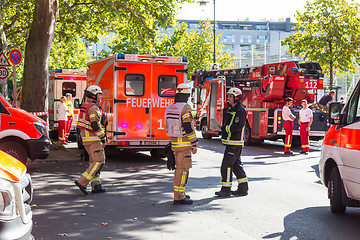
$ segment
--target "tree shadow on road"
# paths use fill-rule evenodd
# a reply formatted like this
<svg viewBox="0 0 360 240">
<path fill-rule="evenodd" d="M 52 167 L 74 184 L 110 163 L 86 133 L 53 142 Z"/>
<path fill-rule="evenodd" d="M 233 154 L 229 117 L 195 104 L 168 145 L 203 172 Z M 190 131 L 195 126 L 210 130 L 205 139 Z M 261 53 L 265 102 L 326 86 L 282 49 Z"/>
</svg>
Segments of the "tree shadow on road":
<svg viewBox="0 0 360 240">
<path fill-rule="evenodd" d="M 263 237 L 263 239 L 272 239 L 274 238 L 283 240 L 296 239 L 317 240 L 321 239 L 336 240 L 340 239 L 353 240 L 359 239 L 360 233 L 360 211 L 356 208 L 348 208 L 346 213 L 338 215 L 331 213 L 329 207 L 309 207 L 311 208 L 300 209 L 288 215 L 284 218 L 284 232 L 272 233 Z"/>
</svg>

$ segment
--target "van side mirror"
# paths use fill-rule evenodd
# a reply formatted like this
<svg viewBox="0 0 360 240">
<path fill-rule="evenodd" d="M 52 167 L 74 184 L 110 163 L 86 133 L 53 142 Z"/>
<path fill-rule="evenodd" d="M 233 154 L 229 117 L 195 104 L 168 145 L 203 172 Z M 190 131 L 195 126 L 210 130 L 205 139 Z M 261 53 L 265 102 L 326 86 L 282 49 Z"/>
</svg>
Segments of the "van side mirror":
<svg viewBox="0 0 360 240">
<path fill-rule="evenodd" d="M 334 102 L 330 104 L 329 109 L 328 117 L 329 119 L 329 123 L 335 125 L 340 125 L 341 123 L 341 111 L 342 107 L 341 103 L 337 102 Z"/>
<path fill-rule="evenodd" d="M 74 102 L 74 107 L 75 109 L 79 109 L 80 107 L 79 99 L 75 99 Z"/>
</svg>

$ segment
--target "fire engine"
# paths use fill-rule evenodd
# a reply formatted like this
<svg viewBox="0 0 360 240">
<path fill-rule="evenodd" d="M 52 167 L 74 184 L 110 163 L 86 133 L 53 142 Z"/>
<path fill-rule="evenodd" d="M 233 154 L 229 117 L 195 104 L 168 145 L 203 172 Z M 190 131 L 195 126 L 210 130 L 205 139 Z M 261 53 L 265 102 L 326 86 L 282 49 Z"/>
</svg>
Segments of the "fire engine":
<svg viewBox="0 0 360 240">
<path fill-rule="evenodd" d="M 10 103 L 0 94 L 0 150 L 1 150 L 11 155 L 25 164 L 26 164 L 28 158 L 32 159 L 44 159 L 48 157 L 50 143 L 48 137 L 48 127 L 46 122 L 39 118 L 21 109 L 12 107 Z"/>
<path fill-rule="evenodd" d="M 114 146 L 120 149 L 126 149 L 140 151 L 150 151 L 151 155 L 155 157 L 163 155 L 163 149 L 170 142 L 170 138 L 166 134 L 164 123 L 164 116 L 166 107 L 174 102 L 175 91 L 178 84 L 187 82 L 187 57 L 163 56 L 140 55 L 132 54 L 117 54 L 88 64 L 87 81 L 87 86 L 94 85 L 98 85 L 103 91 L 102 105 L 103 111 L 107 113 L 108 123 L 107 130 L 108 146 Z M 78 134 L 78 144 L 81 148 L 81 141 L 80 134 Z"/>
<path fill-rule="evenodd" d="M 237 87 L 242 90 L 244 96 L 242 103 L 247 112 L 247 123 L 245 131 L 245 144 L 256 143 L 261 142 L 265 139 L 276 140 L 285 136 L 285 132 L 281 115 L 282 108 L 285 104 L 285 97 L 292 97 L 294 100 L 294 105 L 300 105 L 302 99 L 307 99 L 308 103 L 313 103 L 315 99 L 316 89 L 323 89 L 324 75 L 319 64 L 314 62 L 306 63 L 300 63 L 297 61 L 289 61 L 287 62 L 271 63 L 258 66 L 245 67 L 229 69 L 205 70 L 196 70 L 192 77 L 194 81 L 194 93 L 196 96 L 196 105 L 197 115 L 196 126 L 197 130 L 201 131 L 204 138 L 207 139 L 221 134 L 221 129 L 223 109 L 226 105 L 226 92 L 231 87 Z M 321 139 L 325 134 L 328 127 L 327 116 L 320 111 L 313 111 L 314 119 L 310 133 L 310 139 L 317 140 Z M 300 142 L 299 134 L 300 135 L 297 119 L 294 123 L 294 142 Z M 299 109 L 292 110 L 298 120 Z"/>
<path fill-rule="evenodd" d="M 76 127 L 77 121 L 79 114 L 80 103 L 83 96 L 84 91 L 86 88 L 86 71 L 81 69 L 57 69 L 52 71 L 51 72 L 49 78 L 49 89 L 48 102 L 49 124 L 49 129 L 53 135 L 57 135 L 58 123 L 58 113 L 57 109 L 60 102 L 60 97 L 64 96 L 68 93 L 72 93 L 72 100 L 74 108 L 74 115 L 72 124 L 71 128 L 71 132 L 76 133 Z"/>
</svg>

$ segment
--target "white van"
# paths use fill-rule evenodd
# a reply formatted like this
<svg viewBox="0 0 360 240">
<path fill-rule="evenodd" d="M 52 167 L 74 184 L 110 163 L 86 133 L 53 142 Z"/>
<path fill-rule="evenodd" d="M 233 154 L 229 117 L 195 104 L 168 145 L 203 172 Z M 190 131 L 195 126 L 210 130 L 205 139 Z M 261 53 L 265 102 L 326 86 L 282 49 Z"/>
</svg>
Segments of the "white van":
<svg viewBox="0 0 360 240">
<path fill-rule="evenodd" d="M 347 206 L 352 207 L 360 207 L 360 81 L 359 81 L 350 96 L 345 105 L 339 102 L 331 103 L 329 111 L 329 121 L 332 125 L 325 136 L 319 166 L 321 180 L 328 189 L 328 197 L 330 200 L 330 207 L 332 212 L 337 213 L 344 213 Z"/>
</svg>

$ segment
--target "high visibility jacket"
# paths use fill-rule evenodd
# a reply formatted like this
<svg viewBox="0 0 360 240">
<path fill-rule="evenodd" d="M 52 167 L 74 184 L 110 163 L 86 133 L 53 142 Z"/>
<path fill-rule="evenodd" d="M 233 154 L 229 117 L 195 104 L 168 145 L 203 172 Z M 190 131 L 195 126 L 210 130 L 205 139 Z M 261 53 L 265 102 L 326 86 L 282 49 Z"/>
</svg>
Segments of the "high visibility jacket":
<svg viewBox="0 0 360 240">
<path fill-rule="evenodd" d="M 165 120 L 166 132 L 168 136 L 173 137 L 182 137 L 186 136 L 186 134 L 182 126 L 182 121 L 181 114 L 186 104 L 187 103 L 180 102 L 182 103 L 177 103 L 170 105 L 166 108 L 165 115 Z"/>
<path fill-rule="evenodd" d="M 69 111 L 67 114 L 67 116 L 73 117 L 74 113 L 73 103 L 71 101 L 67 100 L 66 101 L 66 105 Z"/>
<path fill-rule="evenodd" d="M 96 142 L 98 141 L 105 142 L 105 130 L 101 123 L 102 119 L 102 112 L 99 106 L 94 102 L 90 100 L 86 100 L 82 105 L 80 111 L 79 118 L 77 124 L 77 128 L 81 129 L 81 134 L 82 140 L 84 145 L 87 145 L 87 143 Z"/>
<path fill-rule="evenodd" d="M 243 145 L 244 143 L 244 135 L 246 124 L 246 112 L 244 108 L 239 101 L 233 108 L 230 104 L 226 110 L 224 107 L 223 119 L 222 132 L 222 136 L 221 140 L 224 145 Z"/>
<path fill-rule="evenodd" d="M 182 109 L 180 116 L 181 124 L 181 128 L 184 134 L 183 136 L 175 137 L 171 137 L 171 145 L 173 150 L 181 150 L 185 148 L 189 148 L 197 146 L 197 142 L 198 142 L 193 126 L 193 116 L 191 112 L 191 108 L 188 104 L 180 103 L 175 103 L 173 104 L 168 106 L 168 109 L 172 109 L 175 107 L 171 105 L 176 105 L 180 107 L 183 106 Z M 167 124 L 165 120 L 165 127 L 168 128 Z"/>
</svg>

